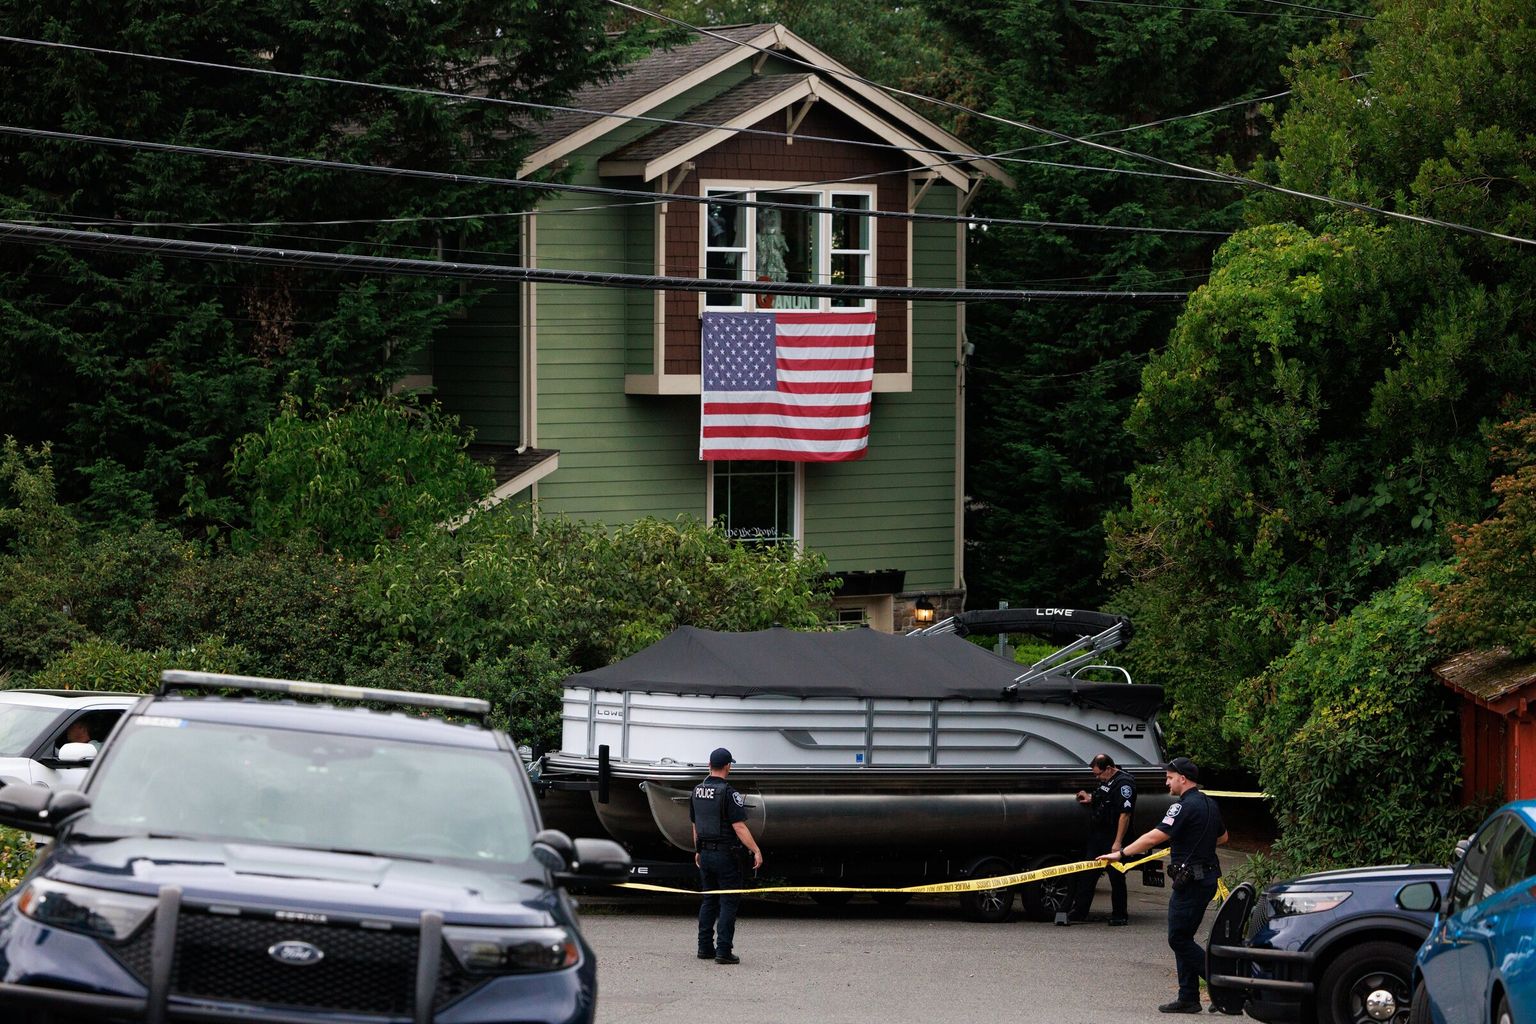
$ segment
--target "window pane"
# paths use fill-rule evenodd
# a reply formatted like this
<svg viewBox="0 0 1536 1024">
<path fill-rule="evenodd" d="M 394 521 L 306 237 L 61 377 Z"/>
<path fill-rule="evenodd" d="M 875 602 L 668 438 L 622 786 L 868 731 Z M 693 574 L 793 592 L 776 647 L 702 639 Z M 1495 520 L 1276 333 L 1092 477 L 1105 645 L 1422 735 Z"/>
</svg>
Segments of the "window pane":
<svg viewBox="0 0 1536 1024">
<path fill-rule="evenodd" d="M 850 214 L 833 214 L 832 219 L 832 237 L 831 246 L 833 250 L 869 250 L 869 218 Z M 869 196 L 858 194 L 834 194 L 831 205 L 841 208 L 869 209 Z"/>
<path fill-rule="evenodd" d="M 781 210 L 762 210 L 760 214 L 764 225 L 758 236 L 758 271 L 760 280 L 812 283 L 819 279 L 819 215 L 809 211 L 790 208 Z M 776 296 L 773 303 L 775 309 L 819 309 L 819 301 L 816 297 L 794 296 Z M 794 206 L 814 207 L 819 204 L 819 195 L 789 193 L 772 195 L 772 200 Z"/>
<path fill-rule="evenodd" d="M 862 285 L 867 283 L 866 276 L 869 256 L 854 254 L 839 254 L 832 257 L 831 284 Z M 868 300 L 860 298 L 835 297 L 830 301 L 834 307 L 867 307 Z"/>
<path fill-rule="evenodd" d="M 715 463 L 714 478 L 716 519 L 728 538 L 745 543 L 774 543 L 792 538 L 791 516 L 793 499 L 794 471 L 792 463 L 763 461 L 729 461 Z"/>
<path fill-rule="evenodd" d="M 1481 877 L 1488 865 L 1489 855 L 1494 840 L 1507 821 L 1501 816 L 1477 834 L 1469 845 L 1452 883 L 1452 912 L 1462 910 L 1481 899 L 1480 888 Z"/>
<path fill-rule="evenodd" d="M 741 280 L 742 253 L 737 252 L 708 251 L 706 257 L 706 278 L 713 280 Z M 721 292 L 710 292 L 707 296 L 707 306 L 740 306 L 747 297 L 741 294 Z"/>
<path fill-rule="evenodd" d="M 1525 878 L 1531 840 L 1531 834 L 1518 819 L 1511 817 L 1509 825 L 1496 841 L 1484 887 L 1483 898 L 1516 884 Z"/>
<path fill-rule="evenodd" d="M 706 245 L 711 248 L 730 248 L 745 249 L 746 230 L 745 225 L 747 207 L 714 203 L 709 203 L 708 211 Z"/>
</svg>

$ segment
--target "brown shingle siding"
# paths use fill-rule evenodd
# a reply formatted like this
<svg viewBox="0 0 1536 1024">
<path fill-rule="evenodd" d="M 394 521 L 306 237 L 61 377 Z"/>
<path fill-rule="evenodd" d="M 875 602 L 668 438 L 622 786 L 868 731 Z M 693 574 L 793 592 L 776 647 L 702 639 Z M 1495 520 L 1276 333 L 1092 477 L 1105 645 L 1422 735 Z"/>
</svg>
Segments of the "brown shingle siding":
<svg viewBox="0 0 1536 1024">
<path fill-rule="evenodd" d="M 675 191 L 698 196 L 700 180 L 734 180 L 812 182 L 899 171 L 909 166 L 905 156 L 890 151 L 798 138 L 791 145 L 780 139 L 741 134 L 695 158 L 696 168 Z M 666 373 L 695 374 L 700 373 L 700 298 L 698 294 L 668 292 L 666 299 L 664 364 Z M 668 207 L 666 274 L 697 277 L 701 267 L 699 204 L 675 203 Z M 876 371 L 884 374 L 907 371 L 907 303 L 887 300 L 877 303 Z M 893 220 L 877 220 L 873 222 L 876 283 L 899 287 L 907 284 L 907 223 Z M 798 132 L 830 139 L 873 140 L 873 136 L 846 117 L 819 104 L 805 117 Z M 878 210 L 906 211 L 907 175 L 890 173 L 876 179 Z M 753 127 L 783 132 L 784 114 L 770 116 Z"/>
</svg>

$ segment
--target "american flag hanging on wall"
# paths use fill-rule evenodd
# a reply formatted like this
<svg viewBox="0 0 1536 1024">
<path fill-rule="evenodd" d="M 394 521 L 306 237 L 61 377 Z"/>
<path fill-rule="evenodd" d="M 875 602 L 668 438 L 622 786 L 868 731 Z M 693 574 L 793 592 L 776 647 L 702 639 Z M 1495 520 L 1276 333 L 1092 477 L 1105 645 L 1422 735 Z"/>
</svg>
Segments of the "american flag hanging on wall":
<svg viewBox="0 0 1536 1024">
<path fill-rule="evenodd" d="M 702 460 L 850 461 L 861 458 L 867 450 L 874 365 L 875 312 L 810 312 L 781 310 L 772 312 L 704 313 L 702 328 L 702 394 L 700 456 Z"/>
</svg>

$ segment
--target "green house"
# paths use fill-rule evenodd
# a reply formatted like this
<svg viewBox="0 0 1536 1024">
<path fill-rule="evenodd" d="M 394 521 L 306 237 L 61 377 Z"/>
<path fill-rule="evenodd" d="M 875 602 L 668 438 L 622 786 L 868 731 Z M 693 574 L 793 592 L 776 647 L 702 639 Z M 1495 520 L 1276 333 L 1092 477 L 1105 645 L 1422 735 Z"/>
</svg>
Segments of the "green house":
<svg viewBox="0 0 1536 1024">
<path fill-rule="evenodd" d="M 615 524 L 646 517 L 705 517 L 745 540 L 796 543 L 824 553 L 844 583 L 837 602 L 840 618 L 888 630 L 909 625 L 916 602 L 957 610 L 962 600 L 965 305 L 954 302 L 860 299 L 529 284 L 489 296 L 436 341 L 415 386 L 427 386 L 476 433 L 475 451 L 496 469 L 496 500 L 532 501 L 541 512 Z M 778 280 L 950 288 L 964 285 L 966 229 L 953 221 L 868 217 L 823 208 L 963 215 L 984 180 L 1008 181 L 994 163 L 964 159 L 965 144 L 913 110 L 852 77 L 845 67 L 777 24 L 730 27 L 636 61 L 615 80 L 583 89 L 563 111 L 540 123 L 523 175 L 556 173 L 572 185 L 698 196 L 721 192 L 785 204 L 781 209 L 564 191 L 545 198 L 525 221 L 523 252 L 529 266 L 720 280 Z M 867 448 L 856 461 L 703 461 L 700 454 L 701 328 L 705 312 L 840 309 L 874 310 L 874 370 Z"/>
</svg>

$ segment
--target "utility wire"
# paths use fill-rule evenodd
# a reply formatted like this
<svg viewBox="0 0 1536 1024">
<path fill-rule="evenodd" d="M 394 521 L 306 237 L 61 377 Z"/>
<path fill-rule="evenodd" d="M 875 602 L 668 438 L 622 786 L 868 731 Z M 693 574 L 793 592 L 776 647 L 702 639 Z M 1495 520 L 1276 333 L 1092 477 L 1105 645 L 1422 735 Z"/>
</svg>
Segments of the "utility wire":
<svg viewBox="0 0 1536 1024">
<path fill-rule="evenodd" d="M 1185 228 L 1165 228 L 1124 225 L 1105 225 L 998 218 L 983 218 L 849 207 L 778 203 L 769 200 L 733 198 L 748 190 L 734 190 L 704 196 L 598 186 L 537 182 L 521 179 L 359 163 L 147 141 L 0 124 L 0 133 L 36 138 L 213 158 L 448 182 L 455 184 L 491 185 L 551 192 L 603 195 L 645 200 L 640 206 L 670 202 L 686 202 L 882 218 L 901 221 L 997 225 L 1114 232 L 1182 234 L 1227 237 L 1231 232 Z"/>
<path fill-rule="evenodd" d="M 766 294 L 825 298 L 930 301 L 980 301 L 1019 302 L 1085 299 L 1145 302 L 1185 300 L 1188 293 L 1159 291 L 1019 290 L 848 285 L 730 280 L 628 274 L 370 256 L 74 230 L 0 221 L 0 237 L 30 244 L 55 244 L 76 248 L 300 267 L 325 267 L 347 271 L 518 283 L 533 283 L 738 294 Z"/>
<path fill-rule="evenodd" d="M 1119 6 L 1136 7 L 1207 14 L 1217 14 L 1288 19 L 1327 20 L 1337 20 L 1341 18 L 1371 20 L 1362 16 L 1339 13 L 1326 15 L 1318 14 L 1300 14 L 1296 13 L 1179 6 L 1133 0 L 1073 0 L 1079 3 L 1092 3 Z"/>
<path fill-rule="evenodd" d="M 644 9 L 622 0 L 605 0 L 609 4 L 739 46 L 744 47 L 845 80 L 859 83 L 895 96 L 935 105 L 997 123 L 1120 156 L 1158 165 L 1251 189 L 1257 189 L 1377 215 L 1535 247 L 1536 240 L 1430 217 L 1391 210 L 1320 194 L 1315 194 L 1225 172 L 1189 165 L 978 110 L 950 101 L 875 82 L 852 72 L 826 68 L 787 54 L 729 38 L 664 14 Z"/>
</svg>

